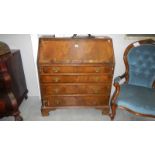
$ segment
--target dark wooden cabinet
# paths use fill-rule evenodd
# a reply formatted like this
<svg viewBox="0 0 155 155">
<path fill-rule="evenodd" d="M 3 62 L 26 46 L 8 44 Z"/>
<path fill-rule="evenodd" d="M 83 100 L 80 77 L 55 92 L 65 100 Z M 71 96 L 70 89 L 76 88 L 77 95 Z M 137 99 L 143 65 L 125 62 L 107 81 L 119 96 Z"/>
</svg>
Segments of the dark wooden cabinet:
<svg viewBox="0 0 155 155">
<path fill-rule="evenodd" d="M 20 51 L 18 50 L 12 50 L 12 51 L 11 55 L 7 58 L 6 62 L 8 69 L 8 71 L 11 77 L 12 81 L 12 89 L 14 93 L 18 103 L 18 105 L 20 105 L 23 99 L 26 98 L 27 100 L 27 96 L 28 90 L 26 84 L 25 75 L 24 73 L 22 61 Z"/>
<path fill-rule="evenodd" d="M 19 107 L 25 97 L 27 100 L 27 94 L 28 92 L 25 79 L 20 51 L 18 50 L 10 50 L 8 46 L 4 43 L 0 42 L 0 117 L 6 116 L 10 116 L 11 115 L 15 117 L 15 120 L 22 120 L 22 118 L 20 115 Z"/>
<path fill-rule="evenodd" d="M 43 116 L 47 116 L 51 110 L 54 110 L 58 108 L 80 107 L 86 108 L 90 107 L 100 109 L 102 109 L 103 113 L 108 114 L 109 110 L 109 101 L 114 70 L 114 65 L 115 65 L 113 48 L 112 39 L 107 37 L 98 38 L 96 37 L 87 37 L 83 38 L 40 38 L 39 42 L 38 61 L 38 71 L 40 83 L 41 96 L 42 100 L 42 105 L 41 110 Z"/>
</svg>

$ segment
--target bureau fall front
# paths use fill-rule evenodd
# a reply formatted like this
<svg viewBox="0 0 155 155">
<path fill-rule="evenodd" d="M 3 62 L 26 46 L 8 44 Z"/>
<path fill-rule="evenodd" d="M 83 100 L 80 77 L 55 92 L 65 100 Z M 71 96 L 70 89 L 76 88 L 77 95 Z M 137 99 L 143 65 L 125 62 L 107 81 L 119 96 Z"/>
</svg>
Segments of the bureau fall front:
<svg viewBox="0 0 155 155">
<path fill-rule="evenodd" d="M 38 70 L 42 103 L 41 111 L 43 116 L 48 116 L 50 111 L 59 108 L 92 108 L 101 109 L 104 115 L 109 113 L 109 102 L 110 96 L 115 63 L 114 56 L 113 48 L 112 39 L 107 37 L 101 37 L 99 38 L 90 36 L 86 37 L 76 37 L 76 36 L 69 38 L 48 38 L 44 37 L 39 39 L 38 64 Z"/>
</svg>

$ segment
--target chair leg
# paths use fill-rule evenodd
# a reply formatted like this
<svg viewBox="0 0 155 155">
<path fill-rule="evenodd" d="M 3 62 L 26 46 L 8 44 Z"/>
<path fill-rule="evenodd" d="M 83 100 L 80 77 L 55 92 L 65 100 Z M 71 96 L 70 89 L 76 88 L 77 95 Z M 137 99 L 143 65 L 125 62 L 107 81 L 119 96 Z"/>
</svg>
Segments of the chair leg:
<svg viewBox="0 0 155 155">
<path fill-rule="evenodd" d="M 23 121 L 23 118 L 19 115 L 15 115 L 17 116 L 13 116 L 15 117 L 15 121 Z"/>
<path fill-rule="evenodd" d="M 15 121 L 23 121 L 23 119 L 21 115 L 20 117 L 20 112 L 19 111 L 15 113 L 13 114 L 15 115 L 13 115 L 15 119 Z"/>
<path fill-rule="evenodd" d="M 26 101 L 28 99 L 28 95 L 26 94 L 24 98 L 25 98 Z"/>
<path fill-rule="evenodd" d="M 113 103 L 112 105 L 111 103 L 111 112 L 110 116 L 111 120 L 114 120 L 116 113 L 117 105 Z"/>
</svg>

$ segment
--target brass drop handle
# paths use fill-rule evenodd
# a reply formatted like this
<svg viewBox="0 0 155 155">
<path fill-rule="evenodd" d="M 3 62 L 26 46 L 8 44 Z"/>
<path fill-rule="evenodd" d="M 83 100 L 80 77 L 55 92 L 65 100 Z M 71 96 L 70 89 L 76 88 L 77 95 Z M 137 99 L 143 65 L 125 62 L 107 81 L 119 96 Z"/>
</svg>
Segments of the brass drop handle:
<svg viewBox="0 0 155 155">
<path fill-rule="evenodd" d="M 43 105 L 48 106 L 49 106 L 49 104 L 48 100 L 43 100 Z"/>
<path fill-rule="evenodd" d="M 54 77 L 54 82 L 58 82 L 60 80 L 57 76 L 55 79 Z"/>
<path fill-rule="evenodd" d="M 52 68 L 53 72 L 57 72 L 55 73 L 59 72 L 60 68 L 58 67 L 54 67 Z"/>
<path fill-rule="evenodd" d="M 99 77 L 96 77 L 95 80 L 97 83 L 99 81 Z"/>
<path fill-rule="evenodd" d="M 97 68 L 95 69 L 96 73 L 100 72 L 100 68 Z"/>
<path fill-rule="evenodd" d="M 42 73 L 42 68 L 39 68 L 39 72 Z"/>
</svg>

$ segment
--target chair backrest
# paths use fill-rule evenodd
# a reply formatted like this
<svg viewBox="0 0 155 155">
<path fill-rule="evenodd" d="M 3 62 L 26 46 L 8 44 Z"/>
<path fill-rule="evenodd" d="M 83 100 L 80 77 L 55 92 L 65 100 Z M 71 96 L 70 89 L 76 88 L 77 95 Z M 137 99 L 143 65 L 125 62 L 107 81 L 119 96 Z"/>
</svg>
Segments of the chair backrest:
<svg viewBox="0 0 155 155">
<path fill-rule="evenodd" d="M 152 88 L 153 82 L 154 84 L 155 76 L 155 44 L 151 43 L 140 43 L 138 41 L 136 45 L 136 43 L 131 46 L 130 47 L 126 53 L 127 53 L 126 58 L 128 67 L 128 83 L 130 84 L 147 87 Z"/>
</svg>

